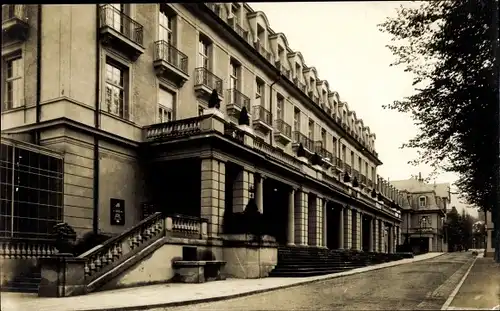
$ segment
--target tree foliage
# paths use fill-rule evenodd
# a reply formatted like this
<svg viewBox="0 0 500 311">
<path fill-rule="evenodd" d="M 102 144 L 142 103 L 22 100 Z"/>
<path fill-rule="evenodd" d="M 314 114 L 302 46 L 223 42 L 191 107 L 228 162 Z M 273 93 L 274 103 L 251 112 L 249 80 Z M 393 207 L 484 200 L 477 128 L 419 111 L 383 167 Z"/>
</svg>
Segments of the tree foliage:
<svg viewBox="0 0 500 311">
<path fill-rule="evenodd" d="M 459 214 L 455 207 L 451 207 L 453 208 L 447 213 L 447 238 L 448 246 L 449 250 L 463 249 L 467 249 L 472 247 L 472 239 L 474 235 L 473 225 L 476 220 L 464 211 L 462 211 L 462 214 Z"/>
<path fill-rule="evenodd" d="M 420 154 L 413 164 L 426 163 L 437 169 L 458 173 L 459 177 L 456 186 L 468 202 L 489 210 L 497 203 L 497 192 L 496 183 L 499 139 L 498 138 L 498 71 L 496 67 L 494 54 L 498 43 L 498 25 L 494 20 L 497 13 L 497 0 L 465 0 L 443 1 L 438 0 L 421 3 L 418 7 L 410 8 L 400 7 L 395 17 L 388 18 L 385 22 L 379 25 L 381 30 L 392 35 L 392 43 L 388 47 L 397 59 L 392 66 L 402 66 L 414 76 L 414 94 L 386 106 L 385 108 L 411 114 L 420 131 L 418 135 L 403 145 L 403 148 L 416 148 Z"/>
</svg>

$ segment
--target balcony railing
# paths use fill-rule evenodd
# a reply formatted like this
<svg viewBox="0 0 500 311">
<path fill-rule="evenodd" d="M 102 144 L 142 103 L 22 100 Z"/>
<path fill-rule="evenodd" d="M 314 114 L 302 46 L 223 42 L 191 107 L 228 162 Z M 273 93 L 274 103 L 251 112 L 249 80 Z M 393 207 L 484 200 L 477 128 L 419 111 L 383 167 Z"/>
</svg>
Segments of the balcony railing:
<svg viewBox="0 0 500 311">
<path fill-rule="evenodd" d="M 326 150 L 322 141 L 316 141 L 314 144 L 314 151 L 323 158 L 326 158 L 332 161 L 332 153 Z"/>
<path fill-rule="evenodd" d="M 352 169 L 350 165 L 346 163 L 344 163 L 344 171 L 349 174 L 351 175 L 352 173 Z"/>
<path fill-rule="evenodd" d="M 303 147 L 311 152 L 315 151 L 314 150 L 313 141 L 303 134 L 298 131 L 294 131 L 293 134 L 293 139 L 295 143 L 302 144 Z"/>
<path fill-rule="evenodd" d="M 360 180 L 361 184 L 365 184 L 365 185 L 367 184 L 367 180 L 366 176 L 361 174 L 360 176 Z"/>
<path fill-rule="evenodd" d="M 289 138 L 291 138 L 291 126 L 281 119 L 278 119 L 274 121 L 274 125 L 275 129 L 281 133 L 283 135 Z"/>
<path fill-rule="evenodd" d="M 22 21 L 27 21 L 26 6 L 27 5 L 17 4 L 6 4 L 2 5 L 2 22 L 12 19 L 18 19 Z"/>
<path fill-rule="evenodd" d="M 195 86 L 203 85 L 211 90 L 216 89 L 220 97 L 223 93 L 222 84 L 223 86 L 223 80 L 218 77 L 207 69 L 203 67 L 199 67 L 201 68 L 196 68 L 196 77 Z"/>
<path fill-rule="evenodd" d="M 230 139 L 239 143 L 244 143 L 244 131 L 240 130 L 237 126 L 231 123 L 225 123 L 224 126 L 224 135 Z"/>
<path fill-rule="evenodd" d="M 250 109 L 250 98 L 249 98 L 240 91 L 236 89 L 230 89 L 228 90 L 229 96 L 229 103 L 236 106 L 237 107 L 241 110 L 243 107 L 247 107 L 246 108 L 249 113 Z"/>
<path fill-rule="evenodd" d="M 188 57 L 184 54 L 178 50 L 172 45 L 170 43 L 163 40 L 155 41 L 155 51 L 154 49 L 155 57 L 154 61 L 161 60 L 166 62 L 185 73 L 187 73 L 188 69 Z"/>
<path fill-rule="evenodd" d="M 204 115 L 202 116 L 162 123 L 156 124 L 146 127 L 145 130 L 146 134 L 145 135 L 147 141 L 152 141 L 171 138 L 193 135 L 201 132 L 201 128 L 200 123 L 205 119 L 209 118 L 211 115 Z"/>
<path fill-rule="evenodd" d="M 230 25 L 235 31 L 239 36 L 248 41 L 248 31 L 244 30 L 239 23 L 235 21 L 231 22 Z"/>
<path fill-rule="evenodd" d="M 253 107 L 253 120 L 256 121 L 260 121 L 268 125 L 272 125 L 272 116 L 271 112 L 266 109 L 262 106 L 258 105 L 254 106 Z"/>
<path fill-rule="evenodd" d="M 143 26 L 131 18 L 121 11 L 109 4 L 100 6 L 100 26 L 102 27 L 106 26 L 111 28 L 123 35 L 125 37 L 139 45 L 143 45 Z"/>
</svg>

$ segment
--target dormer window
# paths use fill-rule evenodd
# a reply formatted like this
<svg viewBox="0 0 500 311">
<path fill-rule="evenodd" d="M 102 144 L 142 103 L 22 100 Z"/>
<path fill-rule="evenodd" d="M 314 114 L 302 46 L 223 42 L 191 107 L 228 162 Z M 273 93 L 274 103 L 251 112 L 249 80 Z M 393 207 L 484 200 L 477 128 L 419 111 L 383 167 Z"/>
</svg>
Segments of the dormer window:
<svg viewBox="0 0 500 311">
<path fill-rule="evenodd" d="M 265 37 L 265 31 L 263 27 L 259 25 L 257 25 L 257 35 L 259 42 L 260 40 L 261 45 L 263 45 L 264 47 Z"/>
<path fill-rule="evenodd" d="M 312 78 L 310 78 L 310 89 L 312 92 L 314 84 L 314 79 Z"/>
<path fill-rule="evenodd" d="M 240 24 L 239 11 L 239 6 L 237 4 L 233 3 L 231 6 L 231 12 L 233 16 L 233 17 L 237 23 L 238 24 Z"/>
<path fill-rule="evenodd" d="M 278 58 L 280 62 L 283 62 L 285 58 L 284 55 L 285 55 L 285 51 L 283 47 L 280 45 L 278 45 Z"/>
<path fill-rule="evenodd" d="M 296 73 L 296 78 L 300 80 L 301 75 L 300 74 L 302 71 L 301 66 L 298 64 L 297 63 L 295 67 Z"/>
<path fill-rule="evenodd" d="M 427 204 L 426 204 L 427 202 L 425 201 L 427 201 L 425 196 L 420 196 L 419 199 L 419 208 L 425 208 Z"/>
</svg>

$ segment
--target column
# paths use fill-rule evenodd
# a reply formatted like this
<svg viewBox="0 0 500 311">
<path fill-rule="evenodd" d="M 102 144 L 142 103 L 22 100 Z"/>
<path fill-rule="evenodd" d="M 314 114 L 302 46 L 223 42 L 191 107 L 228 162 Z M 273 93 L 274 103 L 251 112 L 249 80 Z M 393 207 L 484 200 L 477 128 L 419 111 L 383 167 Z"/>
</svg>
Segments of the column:
<svg viewBox="0 0 500 311">
<path fill-rule="evenodd" d="M 294 215 L 295 221 L 295 243 L 299 245 L 306 246 L 307 242 L 308 232 L 307 233 L 308 227 L 308 194 L 298 189 L 295 193 L 295 211 Z"/>
<path fill-rule="evenodd" d="M 433 239 L 431 236 L 429 239 L 429 244 L 428 249 L 429 247 L 429 252 L 433 252 L 434 250 L 433 243 Z"/>
<path fill-rule="evenodd" d="M 322 212 L 322 245 L 325 247 L 327 247 L 327 229 L 328 231 L 327 224 L 327 200 L 325 199 L 323 199 L 322 206 L 323 207 Z"/>
<path fill-rule="evenodd" d="M 308 222 L 307 220 L 308 226 L 308 235 L 307 244 L 310 246 L 316 246 L 317 244 L 317 197 L 313 194 L 309 193 L 307 204 L 308 208 Z"/>
<path fill-rule="evenodd" d="M 288 217 L 287 238 L 287 245 L 294 245 L 295 243 L 295 219 L 294 215 L 295 211 L 294 212 L 295 205 L 294 201 L 295 197 L 295 192 L 293 188 L 292 188 L 289 193 L 288 208 Z"/>
<path fill-rule="evenodd" d="M 379 252 L 385 252 L 384 245 L 383 225 L 383 223 L 381 219 L 378 219 L 378 246 Z"/>
<path fill-rule="evenodd" d="M 315 208 L 314 209 L 314 217 L 313 221 L 314 231 L 314 246 L 322 246 L 323 217 L 322 216 L 323 208 L 322 204 L 322 200 L 323 199 L 318 196 L 317 195 L 315 201 L 312 202 Z"/>
<path fill-rule="evenodd" d="M 358 215 L 357 219 L 358 227 L 358 231 L 357 242 L 358 250 L 363 250 L 363 218 L 364 214 L 361 212 L 359 212 Z"/>
<path fill-rule="evenodd" d="M 344 249 L 344 229 L 344 207 L 342 206 L 340 206 L 339 217 L 339 228 L 338 226 L 339 234 L 339 249 Z"/>
<path fill-rule="evenodd" d="M 255 197 L 257 206 L 260 213 L 263 213 L 263 188 L 264 178 L 263 176 L 259 176 L 259 178 L 254 178 L 255 180 Z"/>
<path fill-rule="evenodd" d="M 222 232 L 222 227 L 225 203 L 224 201 L 225 197 L 225 163 L 215 159 L 202 159 L 201 168 L 201 208 L 200 215 L 208 220 L 208 236 L 213 237 Z"/>
<path fill-rule="evenodd" d="M 346 208 L 345 211 L 345 217 L 344 219 L 345 229 L 344 233 L 345 237 L 345 241 L 344 245 L 346 249 L 351 249 L 352 245 L 352 211 L 350 208 Z"/>
<path fill-rule="evenodd" d="M 244 169 L 242 169 L 239 173 L 234 183 L 233 192 L 233 212 L 237 213 L 244 212 L 250 198 L 253 193 L 250 193 L 250 189 L 252 189 L 254 184 L 254 174 Z"/>
<path fill-rule="evenodd" d="M 369 241 L 368 250 L 369 252 L 373 252 L 374 251 L 373 247 L 374 243 L 374 228 L 373 224 L 374 222 L 372 216 L 369 221 L 369 231 L 368 229 L 369 235 Z"/>
</svg>

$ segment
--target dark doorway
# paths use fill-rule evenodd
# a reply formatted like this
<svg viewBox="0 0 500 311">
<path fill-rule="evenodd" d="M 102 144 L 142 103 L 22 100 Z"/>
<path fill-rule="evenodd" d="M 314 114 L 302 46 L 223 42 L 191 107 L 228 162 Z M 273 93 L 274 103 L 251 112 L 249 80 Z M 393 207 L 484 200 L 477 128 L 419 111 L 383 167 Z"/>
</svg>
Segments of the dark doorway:
<svg viewBox="0 0 500 311">
<path fill-rule="evenodd" d="M 227 162 L 225 170 L 225 203 L 223 227 L 224 233 L 228 233 L 229 228 L 230 224 L 229 225 L 229 220 L 233 214 L 233 211 L 234 185 L 239 173 L 240 173 L 243 168 L 240 166 L 233 163 Z"/>
<path fill-rule="evenodd" d="M 341 206 L 334 203 L 328 202 L 327 205 L 327 247 L 330 249 L 337 249 L 340 247 L 339 243 L 341 226 L 340 225 L 340 212 Z"/>
<path fill-rule="evenodd" d="M 193 158 L 156 163 L 150 167 L 150 185 L 152 188 L 153 203 L 156 209 L 166 214 L 179 214 L 196 217 L 200 216 L 201 196 L 201 159 Z"/>
<path fill-rule="evenodd" d="M 362 250 L 368 252 L 369 250 L 371 235 L 371 224 L 370 226 L 371 217 L 369 216 L 363 215 L 361 220 L 362 232 Z"/>
<path fill-rule="evenodd" d="M 275 237 L 277 242 L 281 245 L 286 245 L 287 239 L 287 233 L 288 219 L 287 215 L 288 211 L 288 198 L 290 190 L 289 187 L 282 183 L 266 177 L 263 182 L 263 213 L 266 224 L 265 232 L 270 235 Z"/>
</svg>

